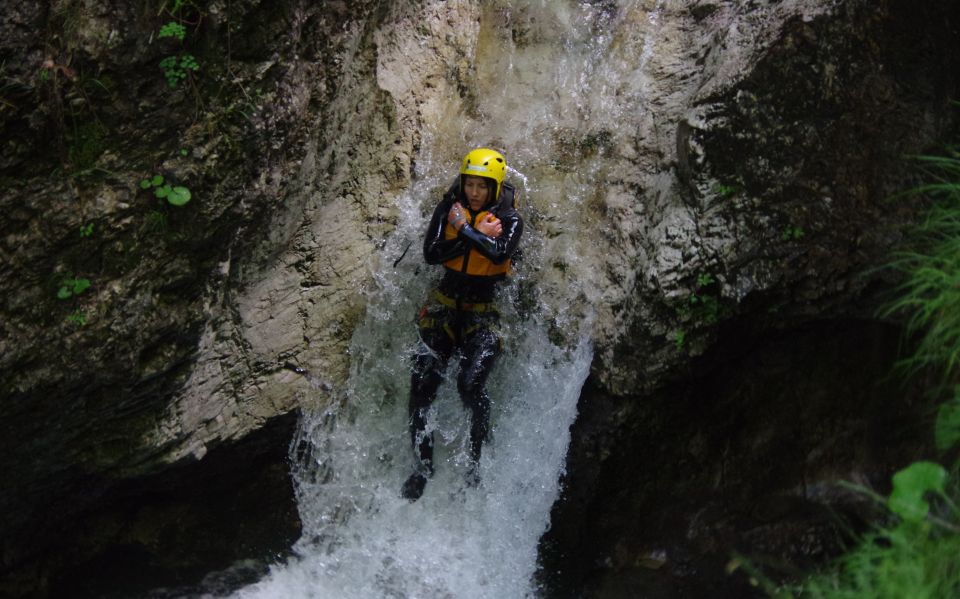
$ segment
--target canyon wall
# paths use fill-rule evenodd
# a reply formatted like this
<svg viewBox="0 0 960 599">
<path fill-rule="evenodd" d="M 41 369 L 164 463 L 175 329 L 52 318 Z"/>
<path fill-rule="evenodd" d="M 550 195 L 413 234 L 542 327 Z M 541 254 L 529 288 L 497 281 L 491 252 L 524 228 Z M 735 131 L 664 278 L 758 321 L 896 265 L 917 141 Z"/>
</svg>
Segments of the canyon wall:
<svg viewBox="0 0 960 599">
<path fill-rule="evenodd" d="M 2 275 L 9 288 L 0 310 L 0 400 L 4 568 L 12 591 L 39 585 L 111 546 L 139 546 L 151 560 L 167 550 L 155 540 L 164 518 L 187 509 L 196 479 L 223 479 L 251 490 L 235 521 L 274 515 L 279 533 L 251 551 L 273 551 L 297 535 L 288 504 L 252 489 L 290 489 L 281 461 L 298 408 L 323 406 L 350 371 L 348 342 L 365 309 L 364 293 L 374 273 L 397 258 L 381 251 L 398 218 L 397 198 L 419 185 L 439 186 L 471 145 L 491 145 L 504 150 L 524 193 L 524 217 L 544 242 L 528 249 L 522 283 L 535 290 L 537 310 L 560 312 L 558 286 L 580 291 L 574 310 L 592 320 L 596 357 L 573 441 L 566 500 L 559 505 L 544 570 L 572 570 L 565 588 L 615 592 L 607 581 L 646 577 L 645 555 L 661 550 L 657 534 L 632 531 L 633 543 L 610 532 L 579 553 L 570 548 L 601 519 L 612 531 L 658 504 L 644 481 L 646 455 L 668 462 L 694 444 L 703 472 L 690 485 L 708 488 L 720 446 L 759 432 L 747 422 L 708 433 L 714 417 L 759 405 L 787 414 L 805 398 L 777 391 L 797 376 L 792 367 L 851 331 L 867 340 L 894 333 L 872 320 L 884 276 L 862 274 L 882 262 L 916 208 L 885 199 L 912 183 L 907 155 L 936 150 L 950 139 L 957 86 L 957 10 L 948 2 L 788 0 L 739 2 L 650 0 L 571 3 L 505 2 L 206 2 L 170 14 L 172 6 L 63 0 L 6 4 L 1 36 L 2 74 Z M 181 493 L 177 509 L 138 510 L 139 492 L 160 481 Z M 191 191 L 190 202 L 176 207 L 140 185 L 158 175 Z M 840 370 L 818 377 L 824 409 L 838 399 L 856 403 Z M 782 378 L 768 377 L 751 388 L 749 372 L 768 346 Z M 171 88 L 160 61 L 187 55 L 198 63 Z M 127 526 L 105 526 L 97 546 L 70 541 L 124 510 Z M 733 543 L 711 537 L 712 542 L 679 550 L 717 560 Z M 867 474 L 876 475 L 923 444 L 919 433 Z M 836 456 L 815 459 L 817 481 L 844 474 Z M 864 371 L 881 374 L 893 351 L 863 353 Z M 668 516 L 682 521 L 713 500 L 709 494 Z M 184 41 L 158 35 L 171 20 L 185 25 Z M 652 560 L 682 579 L 685 571 L 670 555 Z M 248 460 L 281 466 L 232 470 L 221 465 Z M 801 474 L 794 467 L 774 490 L 794 489 Z M 854 443 L 872 448 L 883 427 Z M 817 433 L 803 451 L 810 452 L 831 436 Z M 749 468 L 739 475 L 756 482 L 768 472 Z M 658 489 L 672 480 L 667 470 L 653 477 Z M 211 569 L 237 555 L 208 559 Z M 788 435 L 776 425 L 763 435 Z"/>
</svg>

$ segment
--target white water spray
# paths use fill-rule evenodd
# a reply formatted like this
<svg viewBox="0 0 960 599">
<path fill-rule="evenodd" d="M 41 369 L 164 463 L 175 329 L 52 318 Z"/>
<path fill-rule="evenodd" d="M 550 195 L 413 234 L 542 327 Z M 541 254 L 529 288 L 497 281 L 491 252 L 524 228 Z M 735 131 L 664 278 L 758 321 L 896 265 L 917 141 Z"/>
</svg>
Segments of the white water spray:
<svg viewBox="0 0 960 599">
<path fill-rule="evenodd" d="M 414 465 L 407 424 L 410 357 L 417 335 L 412 317 L 435 277 L 414 274 L 423 261 L 417 257 L 377 274 L 377 289 L 370 295 L 368 316 L 356 334 L 351 348 L 354 364 L 351 379 L 334 407 L 305 416 L 294 444 L 299 505 L 305 533 L 294 549 L 298 557 L 272 571 L 265 580 L 238 593 L 239 597 L 285 597 L 346 598 L 409 597 L 492 598 L 533 596 L 538 540 L 548 527 L 550 509 L 555 499 L 580 389 L 589 369 L 591 353 L 585 340 L 564 348 L 549 341 L 547 324 L 536 314 L 520 315 L 507 300 L 503 306 L 506 349 L 487 385 L 493 401 L 491 438 L 481 460 L 482 485 L 467 489 L 463 481 L 468 459 L 468 413 L 456 395 L 456 365 L 452 363 L 435 405 L 437 471 L 421 499 L 413 504 L 399 497 L 400 486 Z M 420 235 L 422 227 L 412 198 L 403 198 L 410 216 L 386 246 L 385 255 L 399 255 L 407 233 Z"/>
</svg>

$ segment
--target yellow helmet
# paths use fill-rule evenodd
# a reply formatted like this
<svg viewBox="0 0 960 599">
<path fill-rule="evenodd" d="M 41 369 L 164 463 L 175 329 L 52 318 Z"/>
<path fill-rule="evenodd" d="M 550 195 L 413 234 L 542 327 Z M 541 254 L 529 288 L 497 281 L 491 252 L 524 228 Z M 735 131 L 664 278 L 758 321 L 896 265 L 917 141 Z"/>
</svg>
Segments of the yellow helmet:
<svg viewBox="0 0 960 599">
<path fill-rule="evenodd" d="M 486 148 L 480 148 L 470 151 L 464 158 L 460 169 L 461 179 L 461 190 L 464 175 L 484 177 L 495 181 L 495 193 L 490 200 L 496 201 L 499 197 L 507 168 L 505 159 L 499 152 Z"/>
</svg>

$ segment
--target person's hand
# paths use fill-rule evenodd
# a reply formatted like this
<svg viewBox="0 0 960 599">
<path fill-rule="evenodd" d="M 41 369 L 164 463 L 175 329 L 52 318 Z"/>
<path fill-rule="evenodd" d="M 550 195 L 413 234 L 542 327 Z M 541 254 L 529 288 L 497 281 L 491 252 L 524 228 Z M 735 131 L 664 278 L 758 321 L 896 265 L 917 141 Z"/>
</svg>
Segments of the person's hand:
<svg viewBox="0 0 960 599">
<path fill-rule="evenodd" d="M 499 237 L 502 233 L 502 225 L 500 220 L 493 215 L 488 213 L 475 227 L 479 232 L 494 239 Z"/>
<path fill-rule="evenodd" d="M 454 203 L 449 212 L 447 220 L 455 229 L 460 230 L 466 222 L 466 217 L 464 209 L 460 203 Z"/>
</svg>

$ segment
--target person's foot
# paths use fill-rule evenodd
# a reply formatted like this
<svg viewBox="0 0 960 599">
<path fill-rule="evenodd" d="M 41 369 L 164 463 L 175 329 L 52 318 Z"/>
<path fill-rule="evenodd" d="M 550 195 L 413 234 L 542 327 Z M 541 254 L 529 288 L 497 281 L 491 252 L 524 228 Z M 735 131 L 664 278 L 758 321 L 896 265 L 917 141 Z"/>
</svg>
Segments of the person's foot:
<svg viewBox="0 0 960 599">
<path fill-rule="evenodd" d="M 473 488 L 479 486 L 481 479 L 480 480 L 479 465 L 475 463 L 469 467 L 465 476 L 465 483 L 468 488 Z"/>
<path fill-rule="evenodd" d="M 401 491 L 401 495 L 412 502 L 418 500 L 422 495 L 428 478 L 422 473 L 418 471 L 410 475 L 404 484 Z"/>
</svg>

